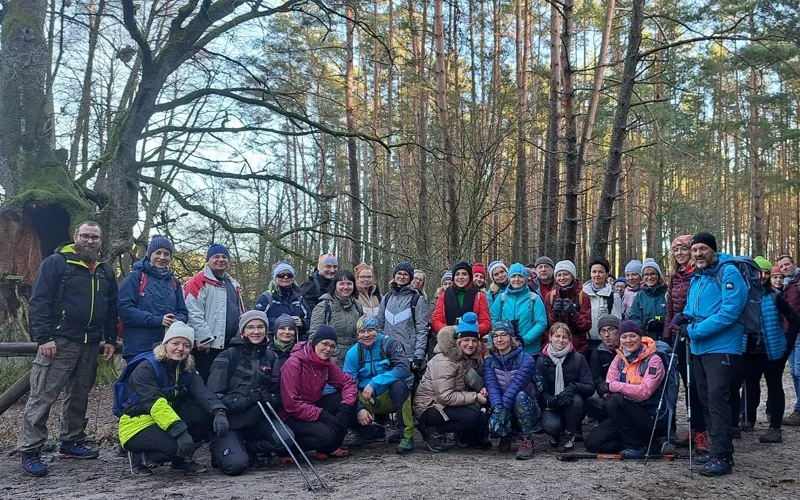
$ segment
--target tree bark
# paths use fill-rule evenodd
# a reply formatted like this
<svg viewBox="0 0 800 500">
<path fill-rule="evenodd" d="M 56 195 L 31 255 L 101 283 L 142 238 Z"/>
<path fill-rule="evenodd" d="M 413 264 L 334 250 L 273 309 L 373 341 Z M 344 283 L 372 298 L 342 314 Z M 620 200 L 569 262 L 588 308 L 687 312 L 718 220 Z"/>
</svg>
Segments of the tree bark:
<svg viewBox="0 0 800 500">
<path fill-rule="evenodd" d="M 557 256 L 559 176 L 558 154 L 559 140 L 559 129 L 561 113 L 559 89 L 561 85 L 560 76 L 559 12 L 555 4 L 551 5 L 550 49 L 550 71 L 549 76 L 550 90 L 549 99 L 550 105 L 548 119 L 545 163 L 543 179 L 541 222 L 539 240 L 539 255 Z"/>
<path fill-rule="evenodd" d="M 578 149 L 577 136 L 577 119 L 575 114 L 573 76 L 574 72 L 570 60 L 571 43 L 573 34 L 572 21 L 574 4 L 574 0 L 565 0 L 562 5 L 563 11 L 563 30 L 561 36 L 561 52 L 564 105 L 566 149 L 566 186 L 565 207 L 563 217 L 563 222 L 560 234 L 559 257 L 563 259 L 575 262 L 576 258 L 577 233 L 578 225 L 578 200 L 580 185 L 581 168 Z"/>
<path fill-rule="evenodd" d="M 529 60 L 529 48 L 530 38 L 526 36 L 529 32 L 529 6 L 527 0 L 516 0 L 515 14 L 516 18 L 516 79 L 518 108 L 517 113 L 517 142 L 516 146 L 517 154 L 516 177 L 516 206 L 514 222 L 514 236 L 512 248 L 512 261 L 522 261 L 529 257 L 530 250 L 529 246 L 527 189 L 528 169 L 526 150 L 526 142 L 528 138 L 528 80 L 527 75 Z"/>
<path fill-rule="evenodd" d="M 628 45 L 625 56 L 623 69 L 614 117 L 609 150 L 609 156 L 603 183 L 599 205 L 596 215 L 591 246 L 590 261 L 604 256 L 607 251 L 610 227 L 613 211 L 614 202 L 618 194 L 617 185 L 621 170 L 624 144 L 628 133 L 628 118 L 639 59 L 639 51 L 642 38 L 642 31 L 644 16 L 644 0 L 632 0 L 632 7 L 628 37 Z"/>
</svg>

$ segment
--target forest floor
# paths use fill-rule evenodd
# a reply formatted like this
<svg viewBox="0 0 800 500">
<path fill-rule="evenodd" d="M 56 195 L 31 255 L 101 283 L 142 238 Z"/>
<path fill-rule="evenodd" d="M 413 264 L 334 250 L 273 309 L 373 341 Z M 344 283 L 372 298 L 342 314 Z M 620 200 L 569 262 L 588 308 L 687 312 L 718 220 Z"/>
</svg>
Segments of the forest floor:
<svg viewBox="0 0 800 500">
<path fill-rule="evenodd" d="M 59 460 L 53 451 L 44 454 L 51 473 L 44 478 L 32 478 L 23 473 L 18 455 L 13 452 L 24 401 L 9 409 L 0 422 L 0 499 L 78 498 L 97 499 L 180 498 L 229 499 L 284 498 L 346 498 L 350 500 L 373 498 L 645 498 L 649 499 L 672 498 L 800 498 L 800 428 L 784 428 L 783 444 L 765 445 L 758 442 L 758 436 L 767 429 L 762 404 L 756 429 L 736 441 L 736 465 L 734 474 L 712 480 L 688 471 L 688 460 L 639 462 L 585 460 L 572 463 L 558 462 L 544 435 L 534 436 L 535 457 L 528 461 L 516 461 L 512 454 L 498 454 L 495 446 L 491 451 L 454 450 L 441 454 L 429 453 L 417 433 L 414 453 L 406 456 L 395 455 L 393 445 L 381 444 L 354 451 L 351 457 L 315 463 L 316 470 L 328 481 L 329 489 L 307 493 L 302 478 L 294 466 L 277 463 L 249 471 L 238 477 L 227 477 L 215 469 L 199 476 L 185 476 L 164 466 L 157 468 L 150 478 L 134 478 L 129 474 L 127 458 L 116 457 L 116 422 L 111 412 L 111 388 L 98 388 L 93 391 L 89 408 L 87 431 L 101 443 L 102 451 L 98 461 Z M 60 402 L 53 408 L 50 429 L 52 437 L 58 433 Z M 794 392 L 788 374 L 784 380 L 788 409 L 794 404 Z M 679 403 L 679 429 L 684 432 L 686 425 L 683 403 Z M 208 449 L 206 445 L 197 454 L 198 461 L 209 465 Z M 582 444 L 578 444 L 575 451 L 583 451 Z"/>
</svg>

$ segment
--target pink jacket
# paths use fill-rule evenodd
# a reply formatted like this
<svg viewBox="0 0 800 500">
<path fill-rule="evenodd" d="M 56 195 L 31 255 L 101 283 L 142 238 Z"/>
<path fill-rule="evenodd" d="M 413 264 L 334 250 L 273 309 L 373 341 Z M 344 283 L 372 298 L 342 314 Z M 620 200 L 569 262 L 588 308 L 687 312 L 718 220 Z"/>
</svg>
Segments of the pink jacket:
<svg viewBox="0 0 800 500">
<path fill-rule="evenodd" d="M 626 383 L 620 381 L 620 364 L 626 364 L 625 360 L 621 358 L 622 354 L 620 350 L 610 365 L 606 379 L 611 392 L 618 392 L 641 403 L 645 402 L 655 394 L 665 376 L 665 368 L 660 357 L 656 355 L 652 355 L 655 351 L 655 343 L 648 337 L 643 337 L 644 348 L 638 358 L 631 365 L 632 370 L 639 370 L 638 365 L 650 356 L 643 378 L 637 383 Z"/>
<path fill-rule="evenodd" d="M 284 420 L 290 416 L 303 421 L 317 421 L 322 409 L 315 404 L 322 398 L 323 388 L 327 383 L 342 392 L 342 404 L 355 405 L 357 394 L 357 386 L 354 380 L 340 369 L 331 359 L 323 361 L 315 353 L 310 342 L 301 342 L 293 347 L 290 357 L 282 366 L 280 377 L 280 388 L 283 407 L 280 411 L 281 416 Z"/>
</svg>

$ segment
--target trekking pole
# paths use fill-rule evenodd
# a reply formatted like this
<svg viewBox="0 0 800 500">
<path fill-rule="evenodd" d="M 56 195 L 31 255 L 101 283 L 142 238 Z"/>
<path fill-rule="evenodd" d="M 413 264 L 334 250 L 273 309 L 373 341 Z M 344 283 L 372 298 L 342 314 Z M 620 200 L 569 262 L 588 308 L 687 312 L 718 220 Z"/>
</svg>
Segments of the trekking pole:
<svg viewBox="0 0 800 500">
<path fill-rule="evenodd" d="M 676 354 L 674 348 L 671 353 L 663 382 L 662 390 L 649 440 L 645 457 L 645 466 L 647 463 L 650 455 L 650 451 L 661 411 L 667 387 L 669 384 L 668 378 L 673 367 Z M 671 425 L 671 419 L 669 409 L 667 409 L 668 422 L 667 420 L 668 431 L 667 434 L 669 439 L 669 428 Z"/>
<path fill-rule="evenodd" d="M 693 470 L 693 460 L 692 449 L 693 441 L 691 419 L 691 373 L 692 363 L 690 347 L 688 340 L 684 335 L 685 350 L 687 363 L 686 370 L 686 381 L 687 403 L 687 418 L 689 442 L 689 466 L 690 474 Z"/>
<path fill-rule="evenodd" d="M 309 490 L 314 490 L 313 486 L 305 472 L 302 468 L 297 458 L 278 430 L 276 426 L 267 413 L 261 402 L 257 402 L 258 405 L 262 413 L 272 428 L 281 443 L 287 451 L 301 474 L 307 485 Z M 291 432 L 287 431 L 287 435 L 289 435 L 291 439 L 301 455 L 302 455 L 308 460 L 303 451 L 298 445 Z M 322 488 L 327 488 L 327 484 L 318 476 L 312 466 L 310 470 L 312 470 L 321 484 Z M 285 425 L 278 417 L 278 420 L 286 431 Z M 266 404 L 274 413 L 274 409 L 271 407 L 270 403 L 266 403 Z"/>
<path fill-rule="evenodd" d="M 300 447 L 293 434 L 286 425 L 280 418 L 271 404 L 267 401 L 266 405 L 289 437 L 293 444 L 297 449 L 316 478 L 320 483 L 323 488 L 328 488 L 327 484 L 317 472 L 305 453 Z M 276 428 L 276 433 L 284 446 L 289 451 L 290 455 L 295 462 L 298 463 L 298 468 L 300 468 L 299 464 Z M 267 414 L 260 402 L 259 404 L 266 418 Z M 268 417 L 273 428 L 275 429 L 275 426 Z"/>
<path fill-rule="evenodd" d="M 646 460 L 646 457 L 631 457 L 625 458 L 620 454 L 609 454 L 577 453 L 566 453 L 564 454 L 556 454 L 556 460 L 564 462 L 572 462 L 582 460 L 604 460 L 623 461 Z M 669 453 L 656 455 L 652 458 L 664 461 L 672 461 L 682 459 L 686 459 L 687 455 L 674 454 Z"/>
</svg>

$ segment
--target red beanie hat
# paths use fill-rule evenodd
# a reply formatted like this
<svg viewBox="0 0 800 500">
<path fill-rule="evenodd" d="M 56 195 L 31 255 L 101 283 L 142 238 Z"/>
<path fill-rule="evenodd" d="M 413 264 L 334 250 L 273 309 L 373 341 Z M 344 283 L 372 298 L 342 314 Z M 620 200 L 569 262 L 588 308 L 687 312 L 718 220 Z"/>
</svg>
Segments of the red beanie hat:
<svg viewBox="0 0 800 500">
<path fill-rule="evenodd" d="M 484 264 L 479 262 L 477 262 L 472 265 L 472 269 L 473 275 L 476 274 L 481 274 L 485 277 L 487 277 L 487 274 L 486 269 Z"/>
</svg>

